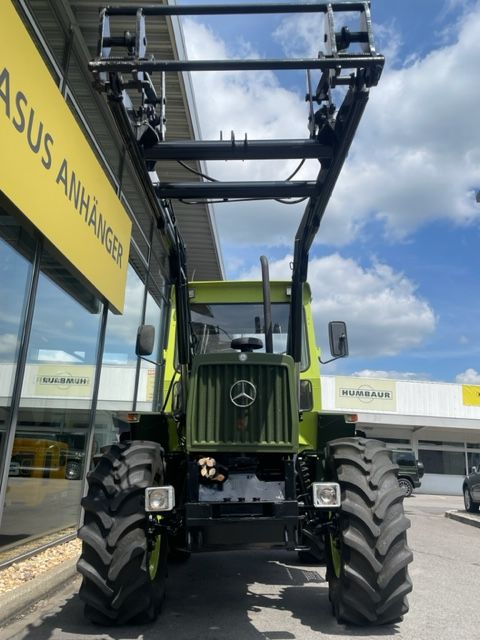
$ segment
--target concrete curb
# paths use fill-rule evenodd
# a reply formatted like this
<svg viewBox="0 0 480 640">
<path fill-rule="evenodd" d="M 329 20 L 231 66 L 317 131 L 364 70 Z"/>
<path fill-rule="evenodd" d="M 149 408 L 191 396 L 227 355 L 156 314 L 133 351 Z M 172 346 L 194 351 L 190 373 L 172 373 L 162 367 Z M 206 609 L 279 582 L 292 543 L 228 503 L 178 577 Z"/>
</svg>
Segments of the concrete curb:
<svg viewBox="0 0 480 640">
<path fill-rule="evenodd" d="M 475 514 L 470 514 L 464 511 L 450 510 L 445 513 L 445 516 L 451 519 L 470 525 L 480 528 L 480 516 L 474 515 Z"/>
<path fill-rule="evenodd" d="M 27 582 L 4 594 L 0 595 L 0 626 L 5 624 L 13 617 L 19 614 L 33 604 L 58 590 L 67 582 L 73 579 L 77 575 L 76 566 L 77 558 L 67 560 L 55 567 L 39 575 L 32 580 Z"/>
</svg>

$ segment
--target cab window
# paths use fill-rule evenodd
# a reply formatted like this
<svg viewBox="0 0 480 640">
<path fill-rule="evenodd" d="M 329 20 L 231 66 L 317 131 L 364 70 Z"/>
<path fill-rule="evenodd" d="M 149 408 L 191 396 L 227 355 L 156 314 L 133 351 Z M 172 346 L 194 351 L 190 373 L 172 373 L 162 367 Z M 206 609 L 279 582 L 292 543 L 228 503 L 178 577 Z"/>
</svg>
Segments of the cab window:
<svg viewBox="0 0 480 640">
<path fill-rule="evenodd" d="M 229 304 L 207 304 L 193 303 L 191 307 L 191 314 L 192 326 L 195 338 L 195 353 L 200 354 L 209 353 L 232 352 L 231 341 L 236 338 L 245 337 L 253 337 L 260 338 L 263 342 L 263 349 L 257 350 L 265 352 L 265 330 L 263 314 L 263 304 L 259 303 Z M 287 336 L 290 306 L 288 303 L 272 303 L 272 325 L 273 347 L 274 353 L 282 354 L 286 353 L 287 345 Z M 306 329 L 304 320 L 301 367 L 304 371 L 308 366 L 308 352 L 306 338 Z"/>
</svg>

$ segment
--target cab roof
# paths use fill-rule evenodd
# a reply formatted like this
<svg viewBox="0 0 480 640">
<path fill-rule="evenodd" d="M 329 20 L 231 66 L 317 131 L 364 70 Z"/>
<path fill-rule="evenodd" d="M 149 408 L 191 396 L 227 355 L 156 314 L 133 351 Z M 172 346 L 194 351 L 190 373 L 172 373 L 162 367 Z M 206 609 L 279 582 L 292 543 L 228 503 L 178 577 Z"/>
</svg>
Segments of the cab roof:
<svg viewBox="0 0 480 640">
<path fill-rule="evenodd" d="M 263 302 L 262 281 L 252 281 L 236 280 L 234 281 L 196 281 L 189 283 L 189 292 L 190 302 L 195 303 L 228 303 Z M 290 302 L 291 281 L 270 281 L 270 293 L 272 303 L 285 302 Z M 305 283 L 304 287 L 303 300 L 305 304 L 311 302 L 311 291 L 309 285 Z"/>
</svg>

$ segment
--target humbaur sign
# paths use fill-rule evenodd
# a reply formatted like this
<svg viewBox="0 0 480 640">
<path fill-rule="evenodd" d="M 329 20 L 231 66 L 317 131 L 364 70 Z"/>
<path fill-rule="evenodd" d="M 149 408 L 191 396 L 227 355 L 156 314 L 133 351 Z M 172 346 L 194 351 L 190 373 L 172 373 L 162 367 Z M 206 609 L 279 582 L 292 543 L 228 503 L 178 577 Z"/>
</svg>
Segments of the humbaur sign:
<svg viewBox="0 0 480 640">
<path fill-rule="evenodd" d="M 396 385 L 395 381 L 352 377 L 336 377 L 335 408 L 342 409 L 376 410 L 389 411 L 396 411 Z"/>
<path fill-rule="evenodd" d="M 32 368 L 31 374 L 34 384 L 32 391 L 35 395 L 53 397 L 90 397 L 92 392 L 95 367 L 91 365 L 81 365 L 73 364 L 69 365 L 61 364 L 43 364 Z"/>
</svg>

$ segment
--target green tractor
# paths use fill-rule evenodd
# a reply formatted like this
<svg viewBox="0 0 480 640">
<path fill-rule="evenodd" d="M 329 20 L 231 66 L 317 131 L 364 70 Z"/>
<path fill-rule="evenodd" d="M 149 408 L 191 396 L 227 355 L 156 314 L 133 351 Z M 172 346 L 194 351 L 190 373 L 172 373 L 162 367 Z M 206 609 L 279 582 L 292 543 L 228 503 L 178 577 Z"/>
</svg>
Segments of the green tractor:
<svg viewBox="0 0 480 640">
<path fill-rule="evenodd" d="M 188 282 L 184 247 L 169 211 L 171 206 L 157 191 L 164 219 L 171 222 L 171 270 L 174 288 L 165 371 L 165 396 L 161 412 L 137 415 L 127 432 L 101 456 L 88 476 L 88 493 L 83 500 L 84 522 L 78 533 L 83 545 L 78 567 L 83 579 L 80 593 L 87 618 L 96 623 L 112 625 L 155 620 L 162 605 L 169 556 L 186 559 L 197 550 L 284 546 L 306 560 L 325 563 L 332 611 L 338 621 L 358 625 L 386 624 L 401 620 L 408 609 L 406 597 L 412 587 L 407 568 L 413 557 L 405 539 L 409 523 L 403 512 L 403 493 L 398 486 L 397 469 L 383 443 L 363 437 L 345 415 L 322 412 L 319 362 L 307 276 L 308 254 L 372 87 L 377 83 L 384 59 L 374 51 L 368 2 L 357 3 L 290 5 L 304 11 L 325 11 L 328 54 L 315 62 L 323 75 L 310 100 L 321 105 L 310 121 L 311 137 L 301 153 L 310 153 L 312 144 L 323 165 L 296 235 L 291 282 L 269 282 L 267 259 L 263 258 L 261 282 Z M 105 36 L 92 68 L 105 92 L 123 92 L 118 72 L 155 71 L 155 59 L 143 67 L 131 53 L 122 61 L 104 54 L 110 41 Z M 346 327 L 341 321 L 329 324 L 332 359 L 348 355 Z M 334 31 L 333 13 L 347 9 L 361 13 L 361 31 Z M 124 128 L 133 111 L 124 110 L 119 93 L 109 104 L 127 140 L 138 142 L 138 128 Z M 137 335 L 137 356 L 146 358 L 152 353 L 154 328 L 142 325 Z M 340 110 L 333 109 L 330 88 L 343 85 L 348 87 Z M 164 5 L 144 10 L 153 14 L 194 11 L 192 7 Z M 150 160 L 162 152 L 160 138 L 145 152 L 145 139 L 138 146 Z M 247 197 L 273 189 L 277 186 L 242 184 Z M 225 198 L 239 190 L 216 184 L 214 193 Z M 238 5 L 214 6 L 210 12 L 232 13 Z M 219 147 L 204 143 L 200 151 L 216 157 Z M 364 47 L 358 55 L 345 53 L 352 41 Z M 211 183 L 199 183 L 197 189 L 209 198 Z M 286 140 L 275 147 L 280 157 L 285 157 Z M 155 106 L 150 86 L 144 99 Z M 110 14 L 104 9 L 101 33 Z M 256 5 L 266 12 L 277 5 Z M 246 13 L 253 5 L 240 7 Z"/>
</svg>

